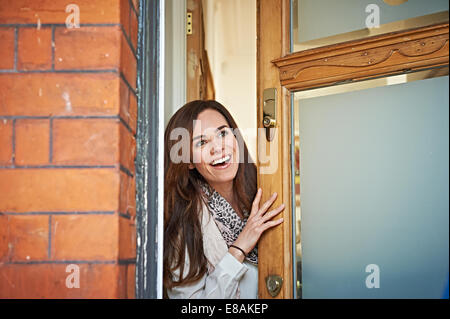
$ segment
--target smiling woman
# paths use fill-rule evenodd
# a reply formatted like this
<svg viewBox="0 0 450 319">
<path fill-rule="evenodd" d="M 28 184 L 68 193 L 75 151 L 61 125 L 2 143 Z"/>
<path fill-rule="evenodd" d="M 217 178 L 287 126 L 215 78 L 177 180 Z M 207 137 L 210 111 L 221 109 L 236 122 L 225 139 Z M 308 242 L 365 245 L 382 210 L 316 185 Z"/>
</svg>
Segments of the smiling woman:
<svg viewBox="0 0 450 319">
<path fill-rule="evenodd" d="M 165 132 L 165 170 L 164 205 L 165 223 L 164 246 L 164 284 L 167 296 L 173 298 L 257 298 L 257 251 L 255 247 L 261 235 L 264 231 L 281 223 L 283 219 L 269 220 L 284 209 L 284 204 L 267 213 L 276 198 L 276 193 L 260 207 L 262 190 L 256 190 L 256 168 L 234 120 L 226 108 L 216 101 L 202 101 L 198 100 L 188 103 L 176 112 L 169 122 Z M 192 150 L 184 161 L 175 160 L 173 149 L 179 143 L 187 144 L 178 151 Z M 173 139 L 173 130 L 182 129 L 188 132 L 189 139 Z"/>
<path fill-rule="evenodd" d="M 238 170 L 239 156 L 238 144 L 236 139 L 224 116 L 212 109 L 206 109 L 199 114 L 193 130 L 193 164 L 188 165 L 190 169 L 196 169 L 211 186 L 220 193 L 228 200 L 238 213 L 242 213 L 233 196 L 233 180 L 236 175 Z"/>
</svg>

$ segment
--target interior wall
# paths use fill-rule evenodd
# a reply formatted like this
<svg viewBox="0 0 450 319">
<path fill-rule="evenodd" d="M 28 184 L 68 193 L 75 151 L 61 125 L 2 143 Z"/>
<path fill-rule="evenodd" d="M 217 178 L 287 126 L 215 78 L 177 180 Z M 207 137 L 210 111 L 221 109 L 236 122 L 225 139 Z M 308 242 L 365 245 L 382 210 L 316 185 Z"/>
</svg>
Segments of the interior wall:
<svg viewBox="0 0 450 319">
<path fill-rule="evenodd" d="M 164 73 L 165 81 L 165 127 L 172 115 L 186 103 L 186 31 L 185 27 L 186 9 L 186 0 L 165 0 L 165 75 Z"/>
<path fill-rule="evenodd" d="M 216 99 L 228 109 L 236 121 L 243 134 L 252 157 L 256 162 L 256 121 L 257 117 L 256 108 L 256 0 L 203 0 L 205 31 L 205 44 L 214 80 Z"/>
</svg>

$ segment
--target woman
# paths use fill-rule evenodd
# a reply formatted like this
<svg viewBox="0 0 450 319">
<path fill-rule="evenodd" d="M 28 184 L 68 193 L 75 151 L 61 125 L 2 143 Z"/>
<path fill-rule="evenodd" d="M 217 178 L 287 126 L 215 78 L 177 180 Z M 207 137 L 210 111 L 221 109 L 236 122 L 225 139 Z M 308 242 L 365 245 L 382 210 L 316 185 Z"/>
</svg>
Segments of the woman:
<svg viewBox="0 0 450 319">
<path fill-rule="evenodd" d="M 281 223 L 283 219 L 270 220 L 284 209 L 284 204 L 269 212 L 266 212 L 276 198 L 276 193 L 260 207 L 262 189 L 256 190 L 256 167 L 249 156 L 248 150 L 230 113 L 217 101 L 193 101 L 185 105 L 173 115 L 167 126 L 165 133 L 165 191 L 164 195 L 165 223 L 164 246 L 164 284 L 168 298 L 257 298 L 257 242 L 264 231 Z"/>
</svg>

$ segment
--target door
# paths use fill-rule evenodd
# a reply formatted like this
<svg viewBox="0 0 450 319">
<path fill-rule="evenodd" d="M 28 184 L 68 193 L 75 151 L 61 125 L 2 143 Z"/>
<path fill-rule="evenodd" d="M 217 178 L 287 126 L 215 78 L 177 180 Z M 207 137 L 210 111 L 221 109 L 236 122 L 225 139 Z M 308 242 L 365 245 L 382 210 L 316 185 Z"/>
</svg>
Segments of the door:
<svg viewBox="0 0 450 319">
<path fill-rule="evenodd" d="M 267 298 L 440 298 L 448 285 L 448 162 L 448 1 L 435 1 L 432 5 L 417 1 L 360 1 L 356 6 L 354 1 L 336 1 L 282 0 L 261 0 L 257 2 L 258 34 L 257 92 L 258 104 L 258 184 L 264 191 L 263 197 L 267 198 L 275 191 L 279 194 L 275 207 L 285 202 L 284 223 L 265 233 L 259 244 L 259 297 Z M 276 99 L 273 130 L 263 129 L 263 120 L 269 113 L 263 109 L 271 105 L 270 92 L 275 92 Z"/>
<path fill-rule="evenodd" d="M 205 47 L 205 28 L 203 14 L 203 6 L 201 0 L 193 0 L 187 1 L 186 30 L 186 48 L 187 56 L 186 61 L 187 65 L 186 84 L 187 102 L 200 99 L 207 100 L 215 98 L 215 93 L 214 84 L 207 53 Z"/>
</svg>

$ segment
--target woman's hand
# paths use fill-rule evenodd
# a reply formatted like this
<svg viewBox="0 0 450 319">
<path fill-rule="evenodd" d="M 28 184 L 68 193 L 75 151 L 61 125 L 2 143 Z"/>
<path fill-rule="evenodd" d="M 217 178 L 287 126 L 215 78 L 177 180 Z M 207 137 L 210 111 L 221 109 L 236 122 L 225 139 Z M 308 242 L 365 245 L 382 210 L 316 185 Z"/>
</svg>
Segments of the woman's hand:
<svg viewBox="0 0 450 319">
<path fill-rule="evenodd" d="M 255 247 L 262 233 L 268 229 L 278 225 L 283 222 L 283 218 L 271 221 L 272 218 L 284 210 L 285 206 L 284 204 L 273 210 L 266 213 L 266 212 L 278 196 L 275 192 L 261 207 L 259 206 L 262 195 L 262 191 L 260 187 L 253 202 L 251 212 L 246 224 L 239 236 L 233 244 L 234 245 L 240 248 L 247 254 Z M 230 247 L 229 252 L 240 261 L 242 262 L 245 256 L 236 248 Z"/>
</svg>

